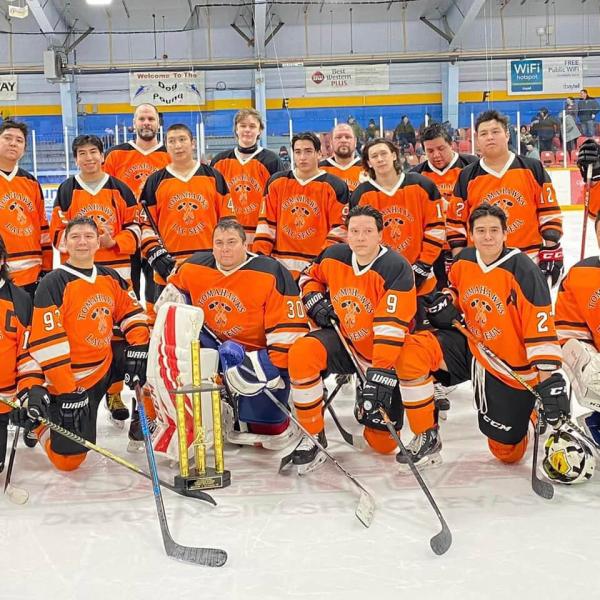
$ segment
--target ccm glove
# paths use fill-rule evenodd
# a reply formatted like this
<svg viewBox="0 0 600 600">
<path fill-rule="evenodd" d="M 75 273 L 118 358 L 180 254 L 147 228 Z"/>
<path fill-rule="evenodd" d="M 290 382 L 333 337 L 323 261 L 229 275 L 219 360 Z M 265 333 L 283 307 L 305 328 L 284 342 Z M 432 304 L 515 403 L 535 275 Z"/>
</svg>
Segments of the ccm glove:
<svg viewBox="0 0 600 600">
<path fill-rule="evenodd" d="M 304 297 L 303 300 L 308 316 L 319 326 L 323 328 L 331 327 L 331 319 L 339 323 L 339 319 L 336 314 L 333 306 L 328 298 L 322 292 L 311 292 Z"/>
<path fill-rule="evenodd" d="M 366 380 L 360 393 L 358 401 L 359 407 L 363 411 L 368 415 L 372 415 L 379 412 L 379 408 L 383 408 L 388 414 L 392 406 L 392 400 L 394 391 L 398 384 L 398 380 L 394 369 L 386 369 L 368 368 L 366 372 Z"/>
<path fill-rule="evenodd" d="M 157 245 L 149 251 L 146 258 L 148 263 L 159 276 L 165 280 L 167 279 L 169 275 L 175 267 L 176 263 L 172 256 L 167 251 L 163 246 Z"/>
<path fill-rule="evenodd" d="M 148 344 L 143 345 L 133 345 L 128 347 L 125 352 L 124 382 L 130 389 L 134 389 L 136 384 L 143 386 L 146 382 L 146 377 L 148 350 Z"/>
<path fill-rule="evenodd" d="M 546 278 L 550 279 L 551 285 L 553 287 L 558 283 L 564 270 L 563 251 L 559 243 L 555 246 L 551 247 L 543 247 L 538 254 L 538 266 Z"/>
<path fill-rule="evenodd" d="M 62 426 L 70 431 L 82 436 L 84 431 L 83 426 L 88 419 L 90 414 L 89 399 L 86 390 L 81 390 L 70 393 L 62 394 L 56 396 L 56 400 L 59 407 L 59 413 Z"/>
<path fill-rule="evenodd" d="M 457 320 L 462 323 L 462 316 L 450 297 L 445 293 L 439 291 L 427 296 L 423 296 L 423 306 L 429 321 L 432 326 L 438 329 L 453 329 L 452 321 Z"/>
<path fill-rule="evenodd" d="M 418 289 L 427 279 L 432 269 L 432 265 L 425 263 L 421 261 L 417 261 L 412 265 L 412 269 L 414 273 L 415 283 L 415 287 Z"/>
<path fill-rule="evenodd" d="M 559 373 L 555 372 L 546 380 L 537 384 L 534 388 L 541 398 L 543 407 L 543 411 L 546 421 L 554 427 L 558 426 L 563 418 L 569 416 L 570 412 L 570 404 L 566 388 L 566 383 L 564 377 Z"/>
</svg>

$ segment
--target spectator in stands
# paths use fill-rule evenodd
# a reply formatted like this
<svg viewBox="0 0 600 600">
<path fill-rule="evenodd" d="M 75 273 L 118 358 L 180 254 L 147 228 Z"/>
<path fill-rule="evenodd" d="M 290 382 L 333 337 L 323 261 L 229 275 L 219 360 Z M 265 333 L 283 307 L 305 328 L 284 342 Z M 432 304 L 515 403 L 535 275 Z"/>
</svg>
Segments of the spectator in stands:
<svg viewBox="0 0 600 600">
<path fill-rule="evenodd" d="M 533 158 L 537 160 L 540 160 L 540 155 L 539 151 L 532 142 L 525 144 L 525 151 L 524 155 L 528 158 Z"/>
<path fill-rule="evenodd" d="M 552 141 L 558 131 L 559 127 L 557 120 L 550 116 L 548 109 L 544 107 L 545 108 L 541 108 L 537 116 L 532 122 L 531 130 L 532 134 L 536 136 L 538 141 L 539 152 L 548 151 L 552 151 Z"/>
<path fill-rule="evenodd" d="M 377 125 L 376 124 L 374 119 L 370 119 L 366 130 L 366 140 L 374 139 L 379 136 L 379 129 Z"/>
<path fill-rule="evenodd" d="M 416 142 L 416 135 L 415 130 L 407 115 L 403 115 L 400 122 L 394 130 L 393 138 L 402 151 L 406 147 L 411 144 L 414 146 Z"/>
<path fill-rule="evenodd" d="M 565 112 L 566 112 L 570 114 L 575 118 L 577 117 L 577 106 L 574 98 L 572 97 L 567 97 L 565 103 L 564 108 Z"/>
<path fill-rule="evenodd" d="M 452 138 L 454 137 L 454 129 L 450 121 L 448 120 L 447 120 L 442 123 L 443 128 L 447 131 L 451 139 Z"/>
<path fill-rule="evenodd" d="M 360 151 L 365 138 L 365 133 L 364 131 L 354 116 L 350 115 L 348 118 L 347 122 L 353 130 L 357 141 L 357 150 Z"/>
<path fill-rule="evenodd" d="M 533 136 L 526 125 L 522 125 L 520 130 L 520 134 L 521 152 L 524 156 L 526 153 L 526 146 L 530 144 L 534 145 L 534 140 Z"/>
<path fill-rule="evenodd" d="M 291 162 L 290 158 L 289 153 L 285 145 L 281 145 L 279 151 L 279 158 L 283 164 L 284 168 L 286 169 L 290 169 L 291 167 Z"/>
<path fill-rule="evenodd" d="M 583 135 L 590 137 L 595 136 L 595 119 L 596 115 L 600 109 L 600 107 L 596 99 L 589 96 L 588 92 L 585 88 L 580 91 L 580 99 L 577 105 L 577 111 Z"/>
<path fill-rule="evenodd" d="M 567 152 L 570 153 L 576 146 L 576 142 L 581 133 L 576 123 L 574 116 L 571 112 L 565 111 L 564 115 L 564 125 L 562 114 L 561 117 L 561 137 L 564 130 Z"/>
<path fill-rule="evenodd" d="M 404 153 L 400 153 L 398 157 L 398 160 L 401 172 L 406 173 L 410 171 L 412 167 L 411 166 L 408 162 L 406 155 Z"/>
</svg>

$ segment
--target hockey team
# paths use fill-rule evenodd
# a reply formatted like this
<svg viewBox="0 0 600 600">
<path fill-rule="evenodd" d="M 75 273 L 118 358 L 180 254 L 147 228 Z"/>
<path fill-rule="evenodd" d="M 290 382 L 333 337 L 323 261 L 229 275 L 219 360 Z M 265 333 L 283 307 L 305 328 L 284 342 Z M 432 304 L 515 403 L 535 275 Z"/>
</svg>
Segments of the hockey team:
<svg viewBox="0 0 600 600">
<path fill-rule="evenodd" d="M 358 155 L 353 128 L 340 124 L 332 130 L 333 157 L 323 158 L 319 136 L 307 131 L 292 138 L 293 169 L 284 170 L 277 155 L 259 145 L 264 126 L 261 115 L 253 109 L 239 110 L 234 119 L 235 147 L 216 156 L 209 167 L 195 158 L 193 133 L 180 123 L 166 129 L 164 146 L 158 142 L 159 117 L 154 105 L 142 104 L 134 112 L 135 140 L 107 150 L 96 135 L 79 135 L 71 146 L 79 173 L 60 184 L 49 224 L 39 183 L 18 165 L 27 144 L 27 126 L 9 119 L 0 125 L 0 339 L 5 367 L 0 382 L 0 470 L 4 467 L 9 421 L 21 427 L 28 447 L 40 446 L 56 469 L 73 471 L 86 459 L 86 449 L 42 424 L 47 419 L 94 443 L 98 409 L 104 398 L 115 425 L 129 420 L 130 450 L 138 450 L 143 438 L 135 400 L 130 411 L 121 398 L 123 385 L 143 387 L 144 408 L 152 421 L 157 452 L 165 431 L 174 432 L 173 400 L 167 391 L 190 374 L 185 348 L 157 366 L 149 359 L 189 338 L 191 313 L 203 348 L 215 350 L 213 367 L 224 383 L 224 428 L 227 441 L 275 450 L 290 449 L 289 459 L 301 475 L 317 468 L 326 460 L 319 446 L 327 447 L 324 413 L 328 400 L 324 379 L 329 375 L 352 377 L 360 367 L 354 412 L 367 448 L 383 455 L 399 450 L 386 422 L 400 432 L 405 419 L 414 437 L 396 462 L 424 467 L 441 463 L 442 435 L 440 420 L 450 407 L 447 395 L 459 383 L 471 380 L 480 430 L 486 436 L 491 454 L 505 464 L 523 459 L 533 428 L 551 427 L 542 468 L 550 480 L 574 484 L 591 478 L 600 441 L 600 266 L 597 255 L 578 262 L 563 278 L 562 216 L 550 178 L 538 160 L 516 156 L 509 148 L 508 120 L 495 110 L 483 112 L 474 125 L 480 157 L 455 153 L 446 130 L 434 123 L 422 132 L 426 160 L 404 175 L 398 148 L 386 138 L 371 139 Z M 600 245 L 600 146 L 591 138 L 580 147 L 578 164 L 587 186 L 587 211 Z M 572 422 L 571 395 L 589 412 Z M 145 304 L 140 303 L 140 273 L 145 277 Z M 21 408 L 11 409 L 2 399 L 16 400 Z M 53 269 L 53 248 L 61 258 Z M 297 418 L 281 411 L 273 397 Z M 550 288 L 558 289 L 554 307 Z"/>
</svg>

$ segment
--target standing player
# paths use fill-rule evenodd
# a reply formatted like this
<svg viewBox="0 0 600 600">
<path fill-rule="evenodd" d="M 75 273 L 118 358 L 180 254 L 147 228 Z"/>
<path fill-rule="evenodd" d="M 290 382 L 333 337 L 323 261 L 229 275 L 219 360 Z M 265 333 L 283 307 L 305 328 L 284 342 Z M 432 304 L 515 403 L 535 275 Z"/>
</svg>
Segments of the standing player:
<svg viewBox="0 0 600 600">
<path fill-rule="evenodd" d="M 158 296 L 164 287 L 166 279 L 175 266 L 175 261 L 182 262 L 197 251 L 209 251 L 212 245 L 212 232 L 219 219 L 225 216 L 233 216 L 228 189 L 223 176 L 210 166 L 201 164 L 194 159 L 193 132 L 184 124 L 174 124 L 169 127 L 166 134 L 166 146 L 171 161 L 168 166 L 152 174 L 147 180 L 141 195 L 141 201 L 146 204 L 151 215 L 158 228 L 159 238 L 150 223 L 145 222 L 142 233 L 142 254 L 154 270 Z"/>
<path fill-rule="evenodd" d="M 269 373 L 269 386 L 281 401 L 287 404 L 289 395 L 288 350 L 293 342 L 308 332 L 308 325 L 296 285 L 287 269 L 274 259 L 248 252 L 245 231 L 242 225 L 233 219 L 222 219 L 213 230 L 213 252 L 198 252 L 183 263 L 169 280 L 180 292 L 189 296 L 193 305 L 203 309 L 206 324 L 221 342 L 235 342 L 241 354 L 247 352 L 245 364 L 253 367 L 256 360 L 265 374 Z M 239 392 L 235 414 L 238 418 L 235 427 L 240 433 L 228 432 L 228 439 L 234 443 L 260 443 L 273 449 L 287 445 L 296 432 L 295 428 L 266 395 L 255 391 L 256 381 L 251 383 L 243 370 L 234 367 L 224 373 L 230 385 Z M 226 346 L 222 346 L 221 360 L 227 363 Z M 214 347 L 214 340 L 209 339 L 202 346 Z"/>
<path fill-rule="evenodd" d="M 231 205 L 237 219 L 244 227 L 250 248 L 254 238 L 264 191 L 268 179 L 277 172 L 284 170 L 284 166 L 277 154 L 260 146 L 259 141 L 264 128 L 264 124 L 260 113 L 254 109 L 244 109 L 237 112 L 234 118 L 234 132 L 237 142 L 237 146 L 230 150 L 222 152 L 213 158 L 210 165 L 223 175 L 231 195 Z"/>
<path fill-rule="evenodd" d="M 323 160 L 319 163 L 319 168 L 338 177 L 344 181 L 348 187 L 350 194 L 358 187 L 363 169 L 361 157 L 356 152 L 357 144 L 357 140 L 353 130 L 348 124 L 339 124 L 334 127 L 332 131 L 332 138 L 333 156 Z"/>
<path fill-rule="evenodd" d="M 343 214 L 348 204 L 348 189 L 344 182 L 319 168 L 321 144 L 315 133 L 305 132 L 293 136 L 292 145 L 295 169 L 285 172 L 281 172 L 270 178 L 267 184 L 253 248 L 255 252 L 277 258 L 297 278 L 300 273 L 324 247 L 344 239 Z"/>
<path fill-rule="evenodd" d="M 454 255 L 467 245 L 467 225 L 471 213 L 478 205 L 486 202 L 500 207 L 507 214 L 507 244 L 511 247 L 519 248 L 537 262 L 544 275 L 555 285 L 560 278 L 563 268 L 563 252 L 559 242 L 562 236 L 562 216 L 550 178 L 539 160 L 517 156 L 509 150 L 509 138 L 508 119 L 493 109 L 480 114 L 475 123 L 477 141 L 482 157 L 461 171 L 448 212 L 447 227 L 447 238 Z"/>
<path fill-rule="evenodd" d="M 33 297 L 37 283 L 41 276 L 52 269 L 52 251 L 42 191 L 40 185 L 32 175 L 18 166 L 18 162 L 23 156 L 26 148 L 27 126 L 23 123 L 7 120 L 0 123 L 0 234 L 3 238 L 7 253 L 7 262 L 13 283 L 22 288 Z"/>
<path fill-rule="evenodd" d="M 131 191 L 122 181 L 105 173 L 103 169 L 103 143 L 96 135 L 81 135 L 74 139 L 72 145 L 73 154 L 79 170 L 78 174 L 70 177 L 59 186 L 55 200 L 50 227 L 50 231 L 54 247 L 61 251 L 61 261 L 66 258 L 64 242 L 64 234 L 67 223 L 77 217 L 91 217 L 98 227 L 100 248 L 95 256 L 96 263 L 116 270 L 122 278 L 131 284 L 131 261 L 139 246 L 141 234 L 138 222 L 138 210 L 136 200 Z M 115 382 L 107 393 L 107 405 L 114 421 L 120 424 L 129 417 L 129 411 L 122 401 L 121 396 L 122 384 Z M 115 334 L 120 337 L 119 331 Z"/>
<path fill-rule="evenodd" d="M 330 321 L 337 320 L 342 333 L 366 372 L 366 381 L 355 409 L 356 419 L 365 426 L 362 436 L 376 452 L 390 453 L 396 446 L 379 414 L 379 407 L 384 407 L 398 430 L 402 427 L 402 403 L 399 398 L 396 371 L 399 357 L 410 322 L 416 310 L 416 298 L 413 274 L 410 265 L 402 256 L 382 245 L 384 227 L 382 214 L 369 205 L 353 207 L 347 217 L 348 243 L 334 245 L 324 250 L 300 277 L 302 298 L 309 317 L 321 328 L 296 341 L 289 352 L 289 367 L 293 398 L 299 420 L 311 434 L 317 435 L 321 444 L 326 445 L 323 414 L 323 376 L 328 373 L 353 374 L 354 367 Z M 434 427 L 434 402 L 414 402 L 409 392 L 402 398 L 411 428 L 417 435 Z M 309 437 L 305 437 L 296 449 L 292 459 L 302 473 L 317 467 L 325 459 Z"/>
<path fill-rule="evenodd" d="M 96 421 L 98 406 L 111 383 L 125 379 L 132 388 L 136 377 L 142 386 L 146 379 L 146 363 L 149 335 L 146 316 L 127 283 L 116 271 L 95 262 L 95 255 L 100 250 L 102 237 L 94 220 L 89 217 L 77 217 L 66 224 L 64 231 L 64 244 L 68 258 L 66 263 L 60 266 L 42 280 L 35 295 L 30 342 L 30 354 L 40 364 L 48 384 L 49 397 L 29 398 L 28 409 L 31 414 L 46 417 L 92 442 L 96 440 Z M 58 469 L 68 471 L 75 469 L 85 460 L 87 449 L 41 426 L 35 432 L 50 460 Z M 121 355 L 113 353 L 113 325 L 119 326 L 129 345 Z"/>
<path fill-rule="evenodd" d="M 383 242 L 394 250 L 402 254 L 412 266 L 414 272 L 417 295 L 422 296 L 431 292 L 435 287 L 435 278 L 432 271 L 432 266 L 438 257 L 445 241 L 445 230 L 441 196 L 434 183 L 429 179 L 417 173 L 401 173 L 398 161 L 398 151 L 393 143 L 382 138 L 377 138 L 366 143 L 362 152 L 364 165 L 368 173 L 368 179 L 360 184 L 351 197 L 351 206 L 364 205 L 371 205 L 382 213 L 384 221 Z"/>
<path fill-rule="evenodd" d="M 475 247 L 462 250 L 449 272 L 450 288 L 433 296 L 426 306 L 430 322 L 438 331 L 422 331 L 408 336 L 398 362 L 398 374 L 402 394 L 409 393 L 414 402 L 426 402 L 433 397 L 433 378 L 449 386 L 471 379 L 477 404 L 480 430 L 487 438 L 490 452 L 504 463 L 518 462 L 524 455 L 528 444 L 528 425 L 536 401 L 533 396 L 452 325 L 454 321 L 463 319 L 468 331 L 537 390 L 542 399 L 546 421 L 552 425 L 558 425 L 562 417 L 570 413 L 564 378 L 557 371 L 561 365 L 561 352 L 556 335 L 549 290 L 543 275 L 533 262 L 517 249 L 507 247 L 507 216 L 498 206 L 483 203 L 474 209 L 469 216 L 469 232 Z M 415 438 L 407 447 L 415 463 L 426 463 L 436 456 L 441 445 L 435 431 L 430 431 Z"/>
</svg>

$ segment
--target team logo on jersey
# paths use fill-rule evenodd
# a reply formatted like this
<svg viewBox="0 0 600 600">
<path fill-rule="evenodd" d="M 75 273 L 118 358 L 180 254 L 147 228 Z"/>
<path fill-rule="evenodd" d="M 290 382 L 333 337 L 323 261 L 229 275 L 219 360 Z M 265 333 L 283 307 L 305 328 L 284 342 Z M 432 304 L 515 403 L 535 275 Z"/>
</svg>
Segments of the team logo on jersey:
<svg viewBox="0 0 600 600">
<path fill-rule="evenodd" d="M 100 230 L 100 233 L 107 232 L 111 234 L 115 231 L 116 216 L 111 207 L 100 204 L 92 203 L 81 208 L 77 213 L 77 217 L 83 217 L 92 218 Z"/>
<path fill-rule="evenodd" d="M 502 330 L 494 325 L 493 313 L 495 311 L 501 316 L 505 314 L 506 310 L 505 306 L 500 297 L 486 286 L 482 285 L 476 285 L 467 289 L 463 295 L 461 304 L 466 307 L 465 313 L 469 328 L 474 334 L 487 340 L 492 340 L 501 335 Z"/>
<path fill-rule="evenodd" d="M 312 226 L 312 223 L 319 222 L 321 218 L 319 205 L 312 199 L 304 195 L 290 197 L 282 203 L 282 210 L 287 212 L 291 215 L 292 221 L 291 225 L 287 223 L 282 226 L 282 230 L 292 239 L 303 240 L 312 237 L 316 232 L 316 228 Z"/>
<path fill-rule="evenodd" d="M 365 324 L 364 317 L 361 321 L 361 315 L 371 314 L 375 311 L 371 300 L 368 298 L 356 288 L 342 288 L 332 297 L 332 302 L 336 308 L 336 312 L 342 319 L 344 329 L 352 341 L 358 341 L 370 335 L 369 329 L 361 326 Z"/>
<path fill-rule="evenodd" d="M 258 182 L 253 178 L 245 174 L 241 174 L 232 178 L 230 182 L 229 187 L 233 196 L 237 201 L 239 208 L 243 214 L 248 214 L 256 212 L 258 208 L 256 201 L 252 201 L 252 194 L 262 194 L 262 189 Z"/>
<path fill-rule="evenodd" d="M 177 213 L 180 220 L 173 225 L 174 231 L 179 235 L 195 235 L 203 231 L 206 226 L 202 221 L 203 216 L 202 212 L 208 209 L 208 202 L 204 196 L 190 191 L 185 191 L 170 198 L 168 204 L 168 209 Z"/>
<path fill-rule="evenodd" d="M 131 183 L 130 187 L 135 187 L 138 193 L 141 191 L 146 180 L 157 168 L 146 162 L 132 165 L 126 169 L 123 175 L 124 180 Z"/>
<path fill-rule="evenodd" d="M 499 207 L 507 214 L 507 233 L 512 233 L 520 229 L 525 225 L 525 220 L 518 218 L 511 218 L 511 209 L 518 205 L 523 207 L 527 206 L 527 201 L 520 191 L 504 187 L 488 193 L 481 201 L 482 203 L 486 202 Z"/>
<path fill-rule="evenodd" d="M 96 348 L 102 348 L 110 346 L 112 338 L 112 325 L 113 327 L 112 315 L 114 311 L 114 300 L 112 297 L 99 293 L 88 298 L 79 311 L 76 317 L 78 321 L 87 321 L 88 326 L 88 332 L 84 338 L 85 342 Z"/>
<path fill-rule="evenodd" d="M 588 304 L 588 309 L 590 310 L 594 310 L 597 308 L 598 304 L 600 301 L 600 289 L 596 289 L 590 297 Z"/>
<path fill-rule="evenodd" d="M 227 337 L 233 337 L 243 331 L 243 328 L 237 324 L 230 325 L 230 321 L 231 317 L 247 312 L 246 307 L 237 295 L 230 290 L 225 288 L 210 288 L 198 298 L 198 305 L 205 310 L 212 323 L 217 331 Z"/>
<path fill-rule="evenodd" d="M 415 221 L 414 217 L 406 208 L 396 205 L 391 205 L 381 211 L 383 216 L 385 237 L 389 240 L 391 246 L 398 252 L 403 252 L 412 245 L 413 240 L 412 236 L 406 236 L 404 233 L 404 225 Z"/>
<path fill-rule="evenodd" d="M 34 213 L 35 209 L 31 200 L 26 196 L 17 192 L 11 191 L 0 198 L 0 209 L 4 209 L 3 222 L 4 228 L 13 235 L 21 237 L 28 237 L 33 235 L 34 229 L 29 216 Z"/>
</svg>

